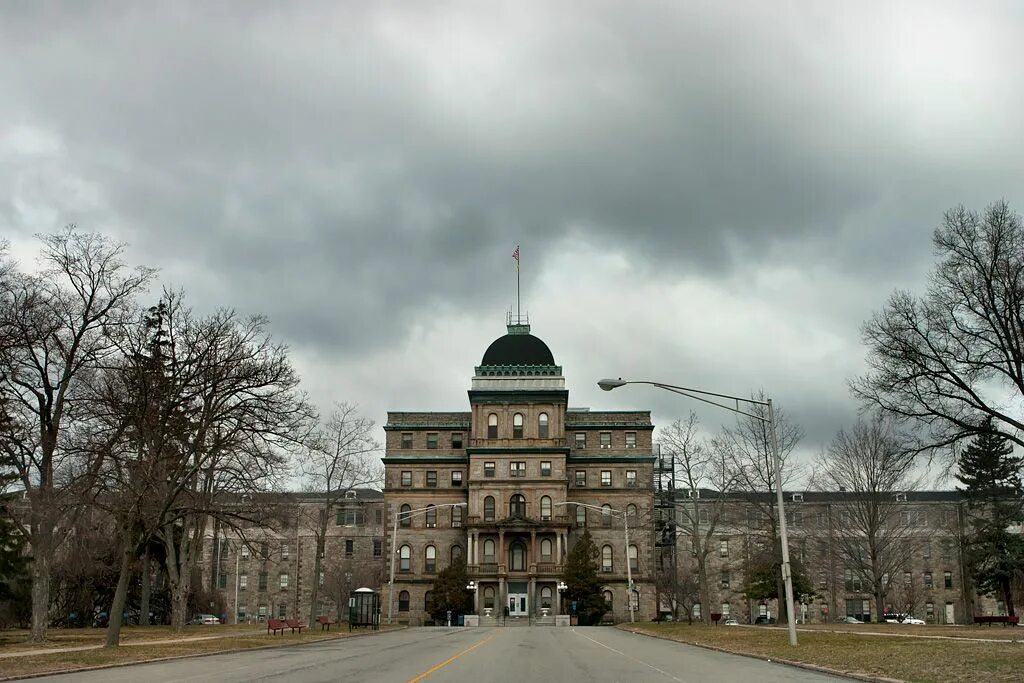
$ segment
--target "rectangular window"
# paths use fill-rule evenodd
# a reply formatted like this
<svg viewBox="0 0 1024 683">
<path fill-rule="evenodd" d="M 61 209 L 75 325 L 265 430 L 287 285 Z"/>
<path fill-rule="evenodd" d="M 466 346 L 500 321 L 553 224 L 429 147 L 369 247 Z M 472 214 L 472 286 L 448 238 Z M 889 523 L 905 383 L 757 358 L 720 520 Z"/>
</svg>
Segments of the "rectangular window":
<svg viewBox="0 0 1024 683">
<path fill-rule="evenodd" d="M 242 545 L 240 553 L 242 559 L 246 559 L 250 557 L 250 550 L 248 545 Z"/>
<path fill-rule="evenodd" d="M 723 558 L 728 557 L 729 551 L 728 545 L 729 543 L 727 539 L 721 539 L 719 545 L 719 556 Z"/>
<path fill-rule="evenodd" d="M 586 527 L 587 513 L 587 509 L 581 506 L 576 506 L 576 523 L 577 527 L 582 528 Z"/>
<path fill-rule="evenodd" d="M 248 578 L 246 573 L 240 573 L 238 579 L 238 586 L 240 590 L 246 590 L 248 583 Z"/>
<path fill-rule="evenodd" d="M 265 605 L 259 605 L 258 608 L 258 615 L 261 616 L 265 617 L 267 614 L 267 606 Z"/>
<path fill-rule="evenodd" d="M 587 436 L 585 432 L 576 432 L 574 436 L 575 438 L 575 448 L 586 448 Z"/>
<path fill-rule="evenodd" d="M 282 560 L 289 560 L 290 550 L 289 546 L 287 543 L 283 543 L 281 547 L 281 554 Z"/>
<path fill-rule="evenodd" d="M 943 575 L 944 579 L 944 589 L 952 589 L 953 587 L 952 573 L 949 571 L 945 571 Z"/>
<path fill-rule="evenodd" d="M 413 449 L 413 433 L 402 433 L 401 438 L 401 449 Z"/>
<path fill-rule="evenodd" d="M 426 439 L 427 437 L 427 449 L 438 449 L 438 433 L 428 433 Z"/>
<path fill-rule="evenodd" d="M 605 449 L 611 449 L 611 432 L 600 432 L 600 448 Z"/>
<path fill-rule="evenodd" d="M 924 585 L 927 590 L 933 588 L 933 576 L 932 572 L 928 571 L 929 572 L 924 572 Z"/>
<path fill-rule="evenodd" d="M 375 512 L 375 523 L 379 525 L 380 524 L 382 524 L 382 510 L 380 509 L 376 509 Z"/>
<path fill-rule="evenodd" d="M 636 487 L 637 483 L 637 470 L 626 470 L 626 487 Z"/>
<path fill-rule="evenodd" d="M 348 508 L 339 510 L 338 509 L 336 522 L 340 525 L 349 526 L 357 526 L 362 525 L 362 514 L 360 510 L 353 508 Z"/>
<path fill-rule="evenodd" d="M 264 560 L 268 560 L 270 557 L 269 544 L 265 542 L 261 543 L 260 550 L 260 557 Z"/>
<path fill-rule="evenodd" d="M 922 557 L 926 559 L 931 559 L 931 545 L 929 541 L 925 541 L 922 546 Z"/>
<path fill-rule="evenodd" d="M 510 462 L 510 472 L 509 476 L 513 478 L 524 478 L 526 475 L 526 462 Z"/>
<path fill-rule="evenodd" d="M 701 611 L 701 607 L 700 603 L 694 603 L 692 610 L 693 618 L 700 621 L 702 612 Z"/>
<path fill-rule="evenodd" d="M 348 538 L 345 542 L 345 557 L 349 557 L 349 558 L 353 557 L 354 553 L 354 540 Z"/>
<path fill-rule="evenodd" d="M 601 486 L 612 486 L 612 474 L 610 470 L 602 470 L 600 474 L 601 478 Z"/>
<path fill-rule="evenodd" d="M 722 570 L 720 573 L 720 587 L 724 589 L 730 588 L 730 572 L 727 570 Z"/>
<path fill-rule="evenodd" d="M 625 448 L 630 449 L 636 448 L 636 432 L 625 432 Z"/>
<path fill-rule="evenodd" d="M 551 476 L 551 471 L 552 469 L 551 465 L 551 461 L 540 461 L 540 476 L 545 477 Z"/>
<path fill-rule="evenodd" d="M 382 555 L 382 541 L 379 539 L 373 539 L 373 558 L 380 558 Z"/>
<path fill-rule="evenodd" d="M 430 487 L 432 488 L 437 487 L 437 471 L 426 471 L 426 487 Z"/>
<path fill-rule="evenodd" d="M 463 474 L 461 470 L 456 470 L 451 472 L 451 487 L 462 487 L 462 476 Z"/>
<path fill-rule="evenodd" d="M 934 622 L 935 615 L 934 614 L 934 603 L 928 601 L 925 605 L 925 620 L 929 623 Z"/>
<path fill-rule="evenodd" d="M 227 574 L 222 572 L 218 576 L 218 588 L 222 590 L 227 589 Z"/>
<path fill-rule="evenodd" d="M 586 487 L 586 470 L 575 470 L 575 487 Z"/>
<path fill-rule="evenodd" d="M 493 478 L 495 475 L 495 462 L 484 462 L 484 476 L 488 478 Z"/>
<path fill-rule="evenodd" d="M 452 433 L 451 438 L 451 449 L 463 449 L 463 433 Z"/>
<path fill-rule="evenodd" d="M 281 573 L 279 579 L 279 585 L 281 590 L 287 590 L 288 586 L 289 577 L 287 573 Z"/>
<path fill-rule="evenodd" d="M 412 487 L 412 471 L 401 471 L 401 486 L 406 487 Z"/>
<path fill-rule="evenodd" d="M 728 603 L 722 603 L 721 608 L 721 614 L 725 617 L 729 617 L 731 613 L 731 605 Z"/>
<path fill-rule="evenodd" d="M 462 522 L 463 508 L 457 506 L 451 508 L 451 526 L 454 528 L 458 528 L 462 526 Z"/>
</svg>

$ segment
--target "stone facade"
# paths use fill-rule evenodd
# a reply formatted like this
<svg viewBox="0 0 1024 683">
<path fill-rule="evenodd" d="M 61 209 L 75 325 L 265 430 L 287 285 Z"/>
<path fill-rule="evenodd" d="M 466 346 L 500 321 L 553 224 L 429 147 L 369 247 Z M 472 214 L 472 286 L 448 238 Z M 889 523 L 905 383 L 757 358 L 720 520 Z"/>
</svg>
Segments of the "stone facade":
<svg viewBox="0 0 1024 683">
<path fill-rule="evenodd" d="M 628 620 L 628 573 L 632 573 L 637 619 L 654 617 L 653 490 L 652 426 L 649 411 L 609 412 L 570 408 L 562 374 L 543 342 L 529 334 L 529 326 L 509 324 L 509 334 L 492 343 L 476 371 L 469 393 L 470 411 L 453 413 L 391 412 L 386 426 L 385 499 L 390 520 L 398 519 L 397 536 L 390 541 L 397 560 L 393 602 L 385 595 L 386 610 L 397 621 L 419 625 L 427 620 L 428 592 L 437 572 L 459 556 L 466 560 L 469 576 L 476 586 L 475 611 L 484 621 L 502 616 L 543 623 L 566 611 L 557 590 L 567 552 L 586 526 L 602 553 L 601 574 L 615 620 Z M 626 546 L 627 524 L 633 527 Z M 633 556 L 627 572 L 627 553 Z"/>
</svg>

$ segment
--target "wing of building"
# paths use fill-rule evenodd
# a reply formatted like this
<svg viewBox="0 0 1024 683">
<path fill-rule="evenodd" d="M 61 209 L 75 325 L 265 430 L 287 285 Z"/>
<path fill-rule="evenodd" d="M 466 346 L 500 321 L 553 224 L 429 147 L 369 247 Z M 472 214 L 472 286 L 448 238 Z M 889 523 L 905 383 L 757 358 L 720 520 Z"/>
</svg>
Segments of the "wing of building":
<svg viewBox="0 0 1024 683">
<path fill-rule="evenodd" d="M 649 411 L 598 411 L 570 408 L 565 379 L 548 346 L 531 332 L 528 324 L 514 324 L 488 347 L 472 379 L 466 412 L 390 412 L 386 426 L 385 501 L 394 534 L 389 545 L 396 550 L 393 615 L 400 621 L 418 625 L 428 619 L 429 592 L 436 573 L 447 564 L 464 558 L 476 590 L 476 611 L 483 623 L 505 616 L 534 623 L 554 622 L 554 614 L 563 613 L 558 588 L 567 552 L 583 529 L 588 527 L 601 554 L 599 563 L 606 599 L 616 620 L 628 618 L 628 575 L 634 583 L 633 599 L 638 619 L 654 617 L 653 562 L 653 480 L 652 427 Z M 634 526 L 627 543 L 627 525 Z"/>
</svg>

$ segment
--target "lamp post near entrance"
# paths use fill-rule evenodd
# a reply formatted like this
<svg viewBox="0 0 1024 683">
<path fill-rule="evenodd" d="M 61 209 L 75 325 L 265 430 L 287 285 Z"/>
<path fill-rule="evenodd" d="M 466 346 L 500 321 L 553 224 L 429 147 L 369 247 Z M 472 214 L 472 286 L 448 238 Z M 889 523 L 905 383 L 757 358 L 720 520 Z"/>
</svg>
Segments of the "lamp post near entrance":
<svg viewBox="0 0 1024 683">
<path fill-rule="evenodd" d="M 632 597 L 634 588 L 631 572 L 631 563 L 629 553 L 630 548 L 627 515 L 625 512 L 609 508 L 605 508 L 589 504 L 567 501 L 569 502 L 555 503 L 554 506 L 572 505 L 597 510 L 603 513 L 608 512 L 622 515 L 624 525 L 625 545 L 625 554 L 627 573 L 627 602 L 630 622 L 634 622 L 634 606 Z"/>
<path fill-rule="evenodd" d="M 400 519 L 404 520 L 425 513 L 429 510 L 434 510 L 445 508 L 467 507 L 467 503 L 461 502 L 459 503 L 443 504 L 421 508 L 403 513 L 396 511 L 393 524 L 392 543 L 390 566 L 389 591 L 388 612 L 388 623 L 393 624 L 393 614 L 395 566 L 395 556 L 399 551 L 399 547 L 397 543 L 397 537 Z"/>
<path fill-rule="evenodd" d="M 620 379 L 601 379 L 597 384 L 602 390 L 609 391 L 628 384 L 646 384 L 727 410 L 759 421 L 767 425 L 769 430 L 776 483 L 777 502 L 782 559 L 781 570 L 784 581 L 788 620 L 789 643 L 793 646 L 798 645 L 795 624 L 796 619 L 788 543 L 788 538 L 783 498 L 781 462 L 774 418 L 772 398 L 762 401 L 650 381 L 628 381 Z M 739 402 L 767 408 L 768 418 L 739 409 Z M 708 397 L 728 400 L 736 403 L 736 407 L 715 401 Z"/>
</svg>

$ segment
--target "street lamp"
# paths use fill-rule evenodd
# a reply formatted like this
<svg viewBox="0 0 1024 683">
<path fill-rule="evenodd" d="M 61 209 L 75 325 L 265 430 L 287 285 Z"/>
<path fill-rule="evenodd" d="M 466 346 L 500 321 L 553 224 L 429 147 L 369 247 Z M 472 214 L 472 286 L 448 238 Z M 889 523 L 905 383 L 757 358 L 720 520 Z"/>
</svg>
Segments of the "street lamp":
<svg viewBox="0 0 1024 683">
<path fill-rule="evenodd" d="M 559 609 L 558 614 L 564 614 L 564 594 L 568 587 L 564 581 L 560 580 L 557 586 L 557 590 L 559 594 Z"/>
<path fill-rule="evenodd" d="M 789 645 L 798 645 L 795 624 L 795 611 L 786 522 L 782 484 L 781 462 L 774 419 L 772 398 L 762 401 L 650 381 L 628 381 L 620 379 L 602 379 L 597 384 L 602 390 L 609 391 L 628 384 L 646 384 L 727 410 L 759 421 L 767 425 L 771 434 L 771 444 L 776 480 L 776 488 L 782 558 L 781 572 L 784 580 L 788 619 Z M 739 402 L 767 408 L 768 418 L 739 409 Z M 706 398 L 707 396 L 735 402 L 735 407 Z"/>
<path fill-rule="evenodd" d="M 631 567 L 629 552 L 629 538 L 627 514 L 622 511 L 589 504 L 569 501 L 569 502 L 554 503 L 554 506 L 572 505 L 597 510 L 603 513 L 612 513 L 621 514 L 624 522 L 625 548 L 625 554 L 627 573 L 627 581 L 628 585 L 627 596 L 627 602 L 629 615 L 631 624 L 634 620 L 634 608 L 632 596 L 634 587 L 632 582 Z"/>
<path fill-rule="evenodd" d="M 466 590 L 473 592 L 473 606 L 474 614 L 478 613 L 477 598 L 477 589 L 478 587 L 475 581 L 470 580 L 466 586 Z"/>
<path fill-rule="evenodd" d="M 433 505 L 402 513 L 397 511 L 394 516 L 392 539 L 392 550 L 390 564 L 388 619 L 388 624 L 393 624 L 393 608 L 395 568 L 395 557 L 399 550 L 397 542 L 397 537 L 400 519 L 408 519 L 431 510 L 435 510 L 443 508 L 467 507 L 467 503 L 462 502 L 458 503 Z"/>
</svg>

